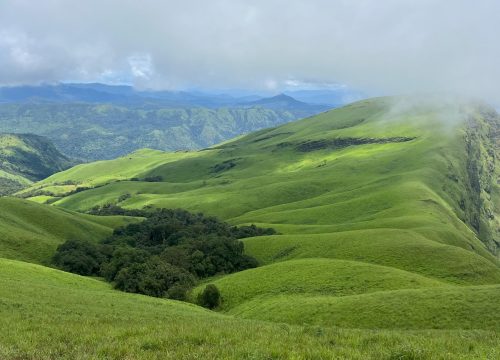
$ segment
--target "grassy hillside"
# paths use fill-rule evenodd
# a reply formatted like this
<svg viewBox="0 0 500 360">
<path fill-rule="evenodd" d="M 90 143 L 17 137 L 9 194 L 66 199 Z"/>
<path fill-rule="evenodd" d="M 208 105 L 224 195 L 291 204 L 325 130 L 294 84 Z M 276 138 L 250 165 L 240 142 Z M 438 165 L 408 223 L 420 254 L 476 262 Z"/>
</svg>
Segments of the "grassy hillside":
<svg viewBox="0 0 500 360">
<path fill-rule="evenodd" d="M 50 201 L 50 197 L 55 197 L 84 189 L 99 187 L 114 182 L 132 179 L 139 181 L 147 178 L 147 174 L 153 169 L 158 166 L 173 161 L 194 156 L 195 153 L 187 152 L 166 153 L 161 151 L 149 149 L 142 149 L 126 156 L 109 161 L 100 161 L 84 164 L 80 164 L 64 172 L 55 174 L 39 182 L 35 185 L 25 190 L 19 192 L 20 196 L 25 197 L 46 196 L 45 201 Z"/>
<path fill-rule="evenodd" d="M 476 286 L 452 286 L 446 283 L 389 267 L 372 265 L 361 262 L 315 258 L 310 259 L 285 261 L 223 277 L 212 282 L 218 287 L 223 295 L 221 310 L 239 317 L 298 324 L 379 329 L 485 329 L 500 330 L 500 305 L 498 301 L 500 294 L 500 285 Z M 205 285 L 201 285 L 193 291 L 193 299 L 203 289 Z"/>
<path fill-rule="evenodd" d="M 374 329 L 483 329 L 500 330 L 500 305 L 498 300 L 500 296 L 500 285 L 476 287 L 459 287 L 448 289 L 419 289 L 387 291 L 357 295 L 336 297 L 328 296 L 302 296 L 294 295 L 290 296 L 282 295 L 249 301 L 229 312 L 240 317 L 289 323 L 294 324 L 318 324 L 324 326 L 352 327 Z"/>
<path fill-rule="evenodd" d="M 227 310 L 253 299 L 259 299 L 263 296 L 285 295 L 289 294 L 312 295 L 325 295 L 342 296 L 409 288 L 441 287 L 446 286 L 446 283 L 389 267 L 374 265 L 361 262 L 340 260 L 322 259 L 303 259 L 299 260 L 286 261 L 241 272 L 220 278 L 213 282 L 221 290 L 225 297 L 221 308 Z M 203 283 L 193 291 L 193 298 L 204 288 Z"/>
<path fill-rule="evenodd" d="M 50 260 L 57 246 L 69 239 L 99 239 L 110 235 L 113 228 L 135 220 L 121 217 L 99 217 L 83 214 L 79 214 L 45 205 L 40 205 L 33 202 L 7 197 L 0 197 L 0 253 L 0 257 L 45 264 L 50 264 Z"/>
<path fill-rule="evenodd" d="M 418 331 L 408 332 L 379 330 L 367 331 L 309 326 L 305 327 L 244 320 L 216 314 L 188 304 L 114 291 L 106 283 L 23 262 L 0 259 L 0 327 L 5 330 L 0 338 L 0 358 L 5 359 L 163 359 L 305 359 L 318 358 L 379 359 L 494 359 L 500 354 L 498 333 L 490 330 L 460 331 Z"/>
<path fill-rule="evenodd" d="M 234 224 L 255 224 L 276 229 L 283 234 L 245 240 L 246 251 L 261 261 L 263 267 L 214 280 L 220 287 L 224 301 L 221 310 L 249 318 L 286 322 L 358 328 L 445 329 L 495 328 L 497 308 L 494 303 L 500 282 L 497 247 L 500 242 L 498 140 L 500 121 L 495 112 L 482 104 L 444 99 L 379 98 L 359 102 L 300 121 L 257 132 L 202 151 L 185 153 L 155 153 L 151 165 L 140 160 L 141 153 L 108 162 L 92 164 L 57 174 L 23 194 L 51 202 L 57 207 L 81 211 L 109 203 L 131 208 L 150 206 L 187 209 L 218 216 Z M 79 171 L 102 179 L 77 192 L 67 187 L 68 182 L 86 181 Z M 138 175 L 158 182 L 131 181 Z M 420 304 L 412 309 L 412 298 Z"/>
<path fill-rule="evenodd" d="M 40 136 L 29 134 L 5 134 L 0 134 L 0 195 L 4 195 L 13 193 L 27 186 L 33 182 L 40 180 L 52 174 L 67 169 L 75 163 L 59 152 L 49 140 Z"/>
</svg>

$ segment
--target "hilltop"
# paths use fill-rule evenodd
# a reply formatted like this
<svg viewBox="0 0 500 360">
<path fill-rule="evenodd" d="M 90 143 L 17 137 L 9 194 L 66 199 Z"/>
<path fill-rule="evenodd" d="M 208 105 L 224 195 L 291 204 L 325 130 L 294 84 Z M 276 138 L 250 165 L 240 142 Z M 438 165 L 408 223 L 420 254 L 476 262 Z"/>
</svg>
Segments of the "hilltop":
<svg viewBox="0 0 500 360">
<path fill-rule="evenodd" d="M 18 191 L 31 183 L 45 178 L 55 173 L 66 169 L 76 164 L 76 162 L 59 152 L 49 140 L 43 137 L 31 134 L 14 134 L 0 133 L 0 195 L 4 195 Z"/>
</svg>

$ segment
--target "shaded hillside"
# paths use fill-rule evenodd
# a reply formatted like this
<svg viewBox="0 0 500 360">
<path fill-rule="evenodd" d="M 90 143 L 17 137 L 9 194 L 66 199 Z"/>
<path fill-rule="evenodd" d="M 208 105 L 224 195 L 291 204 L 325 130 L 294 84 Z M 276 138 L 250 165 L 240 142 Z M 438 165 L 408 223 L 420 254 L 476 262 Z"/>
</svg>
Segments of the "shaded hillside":
<svg viewBox="0 0 500 360">
<path fill-rule="evenodd" d="M 76 163 L 59 152 L 49 140 L 43 137 L 31 134 L 5 134 L 0 133 L 0 195 L 3 195 L 15 192 L 26 186 L 31 182 L 43 179 L 55 173 L 67 169 Z"/>
</svg>

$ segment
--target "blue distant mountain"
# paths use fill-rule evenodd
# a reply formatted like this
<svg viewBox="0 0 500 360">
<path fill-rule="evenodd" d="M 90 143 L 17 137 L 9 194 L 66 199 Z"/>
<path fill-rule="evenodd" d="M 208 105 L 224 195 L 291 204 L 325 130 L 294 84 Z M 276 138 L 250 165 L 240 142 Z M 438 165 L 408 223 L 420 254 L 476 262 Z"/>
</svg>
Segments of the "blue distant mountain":
<svg viewBox="0 0 500 360">
<path fill-rule="evenodd" d="M 297 100 L 310 104 L 317 104 L 333 106 L 335 107 L 344 105 L 367 97 L 364 93 L 347 88 L 339 88 L 335 89 L 304 90 L 285 91 L 285 94 L 290 96 Z"/>
<path fill-rule="evenodd" d="M 239 98 L 228 95 L 208 94 L 196 92 L 178 91 L 140 91 L 131 86 L 123 85 L 109 85 L 97 83 L 89 83 L 87 84 L 64 84 L 29 86 L 0 87 L 0 103 L 74 103 L 78 102 L 91 103 L 108 103 L 133 106 L 142 105 L 169 107 L 181 107 L 192 106 L 211 107 L 236 106 L 246 101 L 252 101 L 261 97 Z"/>
<path fill-rule="evenodd" d="M 195 106 L 213 108 L 251 106 L 258 105 L 270 108 L 286 109 L 288 107 L 308 109 L 317 105 L 324 105 L 328 107 L 337 106 L 362 98 L 362 94 L 341 88 L 336 90 L 304 90 L 290 91 L 276 96 L 268 97 L 249 93 L 244 95 L 237 94 L 233 95 L 231 91 L 221 94 L 206 93 L 197 91 L 168 91 L 138 90 L 131 86 L 125 85 L 110 85 L 98 83 L 62 83 L 31 86 L 0 87 L 0 103 L 108 103 L 129 106 L 191 107 Z"/>
</svg>

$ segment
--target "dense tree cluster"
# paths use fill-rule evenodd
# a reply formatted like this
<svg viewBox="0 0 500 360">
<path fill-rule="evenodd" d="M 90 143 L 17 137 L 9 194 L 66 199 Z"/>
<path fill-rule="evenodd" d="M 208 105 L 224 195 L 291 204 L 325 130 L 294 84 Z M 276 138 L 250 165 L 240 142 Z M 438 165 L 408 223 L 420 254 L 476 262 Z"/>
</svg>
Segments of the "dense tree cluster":
<svg viewBox="0 0 500 360">
<path fill-rule="evenodd" d="M 201 214 L 193 214 L 183 210 L 155 209 L 133 211 L 134 215 L 145 217 L 144 221 L 117 228 L 110 237 L 100 242 L 70 240 L 59 246 L 53 259 L 55 265 L 65 270 L 83 275 L 100 276 L 113 283 L 116 288 L 126 291 L 160 297 L 167 297 L 181 300 L 185 298 L 186 291 L 195 284 L 197 279 L 209 277 L 217 274 L 230 273 L 258 266 L 255 259 L 243 253 L 243 243 L 237 240 L 246 237 L 275 234 L 275 230 L 259 228 L 253 225 L 238 227 L 232 226 L 213 217 L 207 217 Z M 115 207 L 105 208 L 104 213 L 115 212 L 128 215 L 128 211 Z"/>
</svg>

